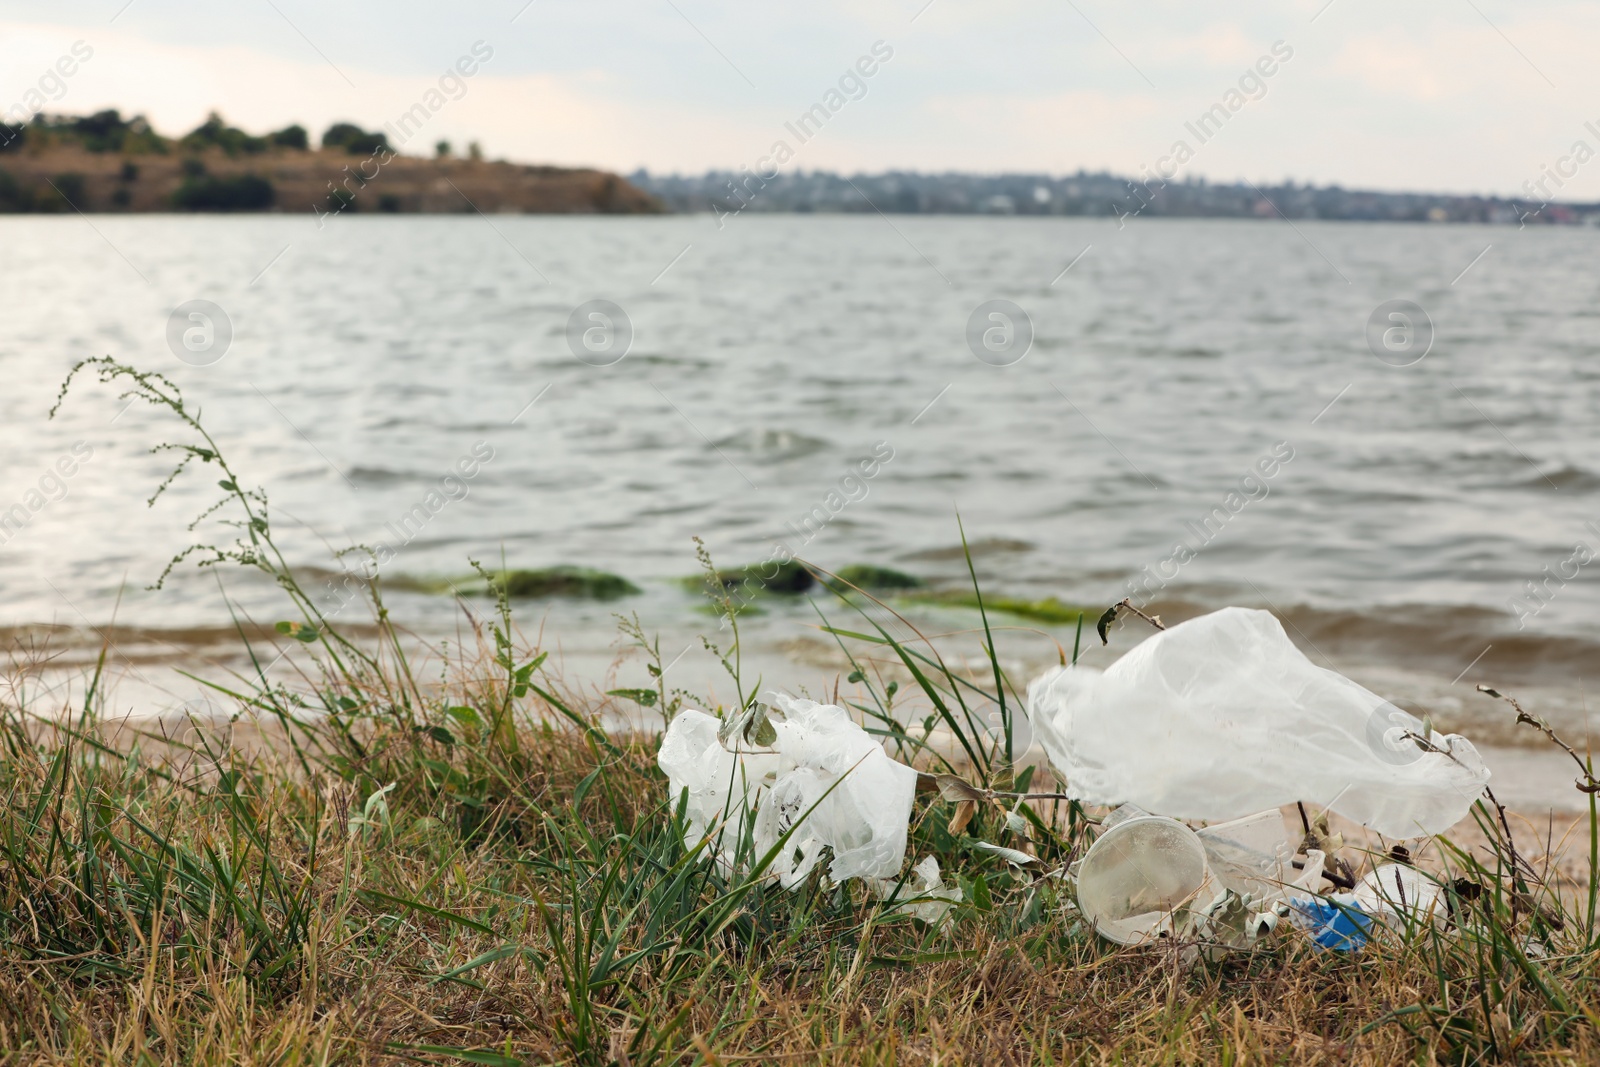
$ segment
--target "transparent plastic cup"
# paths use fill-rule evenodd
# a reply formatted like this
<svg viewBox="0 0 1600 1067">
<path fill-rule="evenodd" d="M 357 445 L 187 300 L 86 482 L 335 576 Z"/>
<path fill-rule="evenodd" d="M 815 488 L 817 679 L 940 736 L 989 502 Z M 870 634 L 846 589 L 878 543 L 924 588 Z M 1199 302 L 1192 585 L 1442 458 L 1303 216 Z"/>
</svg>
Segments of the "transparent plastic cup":
<svg viewBox="0 0 1600 1067">
<path fill-rule="evenodd" d="M 1139 814 L 1114 823 L 1100 835 L 1077 868 L 1077 897 L 1080 910 L 1100 936 L 1118 944 L 1133 945 L 1173 934 L 1174 915 L 1183 909 L 1206 905 L 1217 889 L 1209 874 L 1205 847 L 1192 829 L 1168 817 Z"/>
<path fill-rule="evenodd" d="M 1292 851 L 1279 810 L 1270 809 L 1251 816 L 1207 827 L 1196 831 L 1206 851 L 1211 872 L 1225 887 L 1252 901 L 1257 908 L 1284 897 L 1291 880 L 1300 876 L 1291 868 Z"/>
</svg>

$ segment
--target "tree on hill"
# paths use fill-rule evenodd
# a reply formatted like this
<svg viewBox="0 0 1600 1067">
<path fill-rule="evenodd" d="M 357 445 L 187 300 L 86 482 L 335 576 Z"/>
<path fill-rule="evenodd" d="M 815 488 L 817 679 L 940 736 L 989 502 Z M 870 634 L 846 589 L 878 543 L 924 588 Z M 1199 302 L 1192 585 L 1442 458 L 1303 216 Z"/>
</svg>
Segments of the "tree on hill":
<svg viewBox="0 0 1600 1067">
<path fill-rule="evenodd" d="M 219 147 L 231 157 L 241 154 L 254 154 L 265 152 L 269 146 L 267 139 L 251 135 L 237 128 L 228 126 L 218 113 L 212 111 L 205 122 L 183 138 L 181 142 L 184 148 L 195 151 L 199 151 L 209 147 Z"/>
<path fill-rule="evenodd" d="M 36 114 L 27 123 L 12 125 L 0 123 L 0 152 L 19 149 L 29 139 L 42 145 L 55 144 L 77 145 L 91 152 L 166 152 L 167 141 L 152 130 L 147 120 L 142 115 L 123 120 L 118 110 L 108 109 L 86 116 Z"/>
<path fill-rule="evenodd" d="M 297 150 L 309 150 L 309 138 L 306 129 L 298 124 L 293 124 L 268 135 L 267 139 L 275 146 Z"/>
<path fill-rule="evenodd" d="M 323 135 L 321 142 L 323 148 L 332 148 L 343 147 L 351 154 L 365 154 L 369 155 L 388 148 L 386 136 L 380 131 L 365 131 L 355 124 L 344 122 L 333 124 Z"/>
<path fill-rule="evenodd" d="M 118 110 L 112 109 L 98 112 L 72 121 L 72 131 L 77 134 L 85 148 L 92 152 L 119 151 L 131 127 L 131 123 L 123 121 Z"/>
</svg>

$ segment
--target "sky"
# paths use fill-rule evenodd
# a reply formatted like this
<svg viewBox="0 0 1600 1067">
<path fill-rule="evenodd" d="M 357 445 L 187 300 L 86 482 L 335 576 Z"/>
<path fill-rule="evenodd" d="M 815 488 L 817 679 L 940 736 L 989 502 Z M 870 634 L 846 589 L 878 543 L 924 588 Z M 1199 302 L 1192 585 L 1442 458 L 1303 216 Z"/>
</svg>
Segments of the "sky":
<svg viewBox="0 0 1600 1067">
<path fill-rule="evenodd" d="M 1108 0 L 821 0 L 784 6 L 711 0 L 458 0 L 450 4 L 241 0 L 212 5 L 161 0 L 0 0 L 0 111 L 49 96 L 45 111 L 81 114 L 107 107 L 146 114 L 163 133 L 185 133 L 213 110 L 252 132 L 299 122 L 317 133 L 339 119 L 376 128 L 421 103 L 437 105 L 408 149 L 478 140 L 490 158 L 671 173 L 757 165 L 781 139 L 794 151 L 785 169 L 1018 171 L 1066 174 L 1082 169 L 1134 174 L 1189 146 L 1176 177 L 1527 196 L 1523 183 L 1560 171 L 1559 200 L 1600 199 L 1600 160 L 1573 151 L 1580 140 L 1600 154 L 1600 5 L 1546 0 L 1330 0 L 1112 3 Z M 786 127 L 819 103 L 831 112 L 823 129 L 802 142 Z M 1203 142 L 1188 128 L 1217 104 L 1230 109 L 1226 124 Z M 469 78 L 439 80 L 476 47 L 482 60 Z M 53 71 L 75 48 L 93 53 L 66 78 Z"/>
</svg>

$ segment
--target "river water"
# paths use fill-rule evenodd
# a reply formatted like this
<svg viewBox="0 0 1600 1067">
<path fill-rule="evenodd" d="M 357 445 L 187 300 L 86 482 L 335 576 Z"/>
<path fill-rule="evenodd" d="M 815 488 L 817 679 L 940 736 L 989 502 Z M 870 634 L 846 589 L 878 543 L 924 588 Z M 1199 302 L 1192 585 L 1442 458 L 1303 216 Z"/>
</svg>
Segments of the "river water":
<svg viewBox="0 0 1600 1067">
<path fill-rule="evenodd" d="M 986 593 L 1102 607 L 1131 593 L 1173 619 L 1233 603 L 1274 609 L 1306 652 L 1405 704 L 1496 742 L 1514 740 L 1500 705 L 1472 691 L 1479 681 L 1510 688 L 1583 740 L 1600 638 L 1600 556 L 1600 309 L 1593 230 L 1295 222 L 816 216 L 728 218 L 350 217 L 108 217 L 0 217 L 1 511 L 20 504 L 30 522 L 0 529 L 0 621 L 16 655 L 88 649 L 114 617 L 120 656 L 137 664 L 124 704 L 143 709 L 186 697 L 167 666 L 198 646 L 226 659 L 229 601 L 262 623 L 282 616 L 280 596 L 235 568 L 180 568 L 160 593 L 144 590 L 178 549 L 232 533 L 191 519 L 220 494 L 214 469 L 187 471 L 153 509 L 144 503 L 174 459 L 149 447 L 183 437 L 171 416 L 83 381 L 54 420 L 45 416 L 73 362 L 105 354 L 170 376 L 247 482 L 267 488 L 276 532 L 297 564 L 335 569 L 332 550 L 357 542 L 393 549 L 382 573 L 397 583 L 470 574 L 469 559 L 522 567 L 574 564 L 622 574 L 643 591 L 620 601 L 529 601 L 518 609 L 574 678 L 605 687 L 645 681 L 618 641 L 613 612 L 639 613 L 686 687 L 715 698 L 730 688 L 695 636 L 718 625 L 681 579 L 695 572 L 695 535 L 723 566 L 761 561 L 783 548 L 826 567 L 873 562 L 951 589 L 966 581 L 962 526 Z M 830 690 L 843 661 L 815 627 L 828 597 L 771 598 L 744 621 L 747 668 L 770 683 Z M 206 366 L 180 360 L 168 344 L 169 316 L 188 300 L 212 301 L 232 325 L 227 352 Z M 1074 626 L 997 615 L 1008 664 L 1023 675 L 1072 647 Z M 1032 345 L 977 357 L 967 335 L 974 308 L 995 298 L 1016 304 Z M 395 590 L 388 606 L 424 640 L 454 639 L 465 615 L 450 596 Z M 575 306 L 610 300 L 631 324 L 631 345 L 597 352 L 568 340 Z M 1434 334 L 1423 359 L 1420 319 L 1401 356 L 1367 340 L 1374 309 L 1400 298 L 1423 308 Z M 907 605 L 912 618 L 949 632 L 977 625 L 975 611 Z M 1099 663 L 1142 636 L 1128 625 Z"/>
</svg>

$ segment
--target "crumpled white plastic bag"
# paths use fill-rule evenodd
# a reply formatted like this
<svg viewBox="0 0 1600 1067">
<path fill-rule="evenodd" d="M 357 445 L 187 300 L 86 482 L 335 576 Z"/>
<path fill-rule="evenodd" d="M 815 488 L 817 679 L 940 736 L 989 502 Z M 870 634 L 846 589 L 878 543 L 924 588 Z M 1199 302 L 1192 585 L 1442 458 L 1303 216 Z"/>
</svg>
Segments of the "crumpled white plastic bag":
<svg viewBox="0 0 1600 1067">
<path fill-rule="evenodd" d="M 937 928 L 945 929 L 951 910 L 964 899 L 962 891 L 958 886 L 947 886 L 943 881 L 937 857 L 927 856 L 915 866 L 903 882 L 896 878 L 868 879 L 868 886 L 878 899 L 898 901 L 889 911 L 907 913 Z"/>
<path fill-rule="evenodd" d="M 1423 723 L 1344 676 L 1312 664 L 1289 640 L 1277 619 L 1265 611 L 1231 607 L 1174 626 L 1144 641 L 1103 672 L 1083 667 L 1055 667 L 1029 686 L 1029 719 L 1071 797 L 1096 804 L 1132 803 L 1152 812 L 1188 819 L 1229 820 L 1299 800 L 1332 810 L 1394 839 L 1443 832 L 1466 815 L 1490 778 L 1472 743 L 1459 736 L 1434 734 L 1426 740 L 1443 751 L 1425 751 L 1405 734 L 1425 735 Z"/>
<path fill-rule="evenodd" d="M 674 802 L 688 789 L 686 842 L 691 848 L 710 836 L 712 853 L 724 871 L 732 871 L 741 835 L 750 830 L 756 861 L 798 822 L 799 827 L 768 870 L 787 889 L 804 881 L 821 859 L 823 846 L 831 846 L 834 856 L 827 873 L 836 882 L 855 877 L 894 878 L 903 864 L 917 775 L 911 767 L 897 762 L 841 708 L 770 692 L 762 697 L 777 739 L 764 746 L 734 735 L 723 745 L 718 736 L 722 721 L 700 710 L 683 709 L 667 728 L 657 763 L 668 776 Z"/>
</svg>

